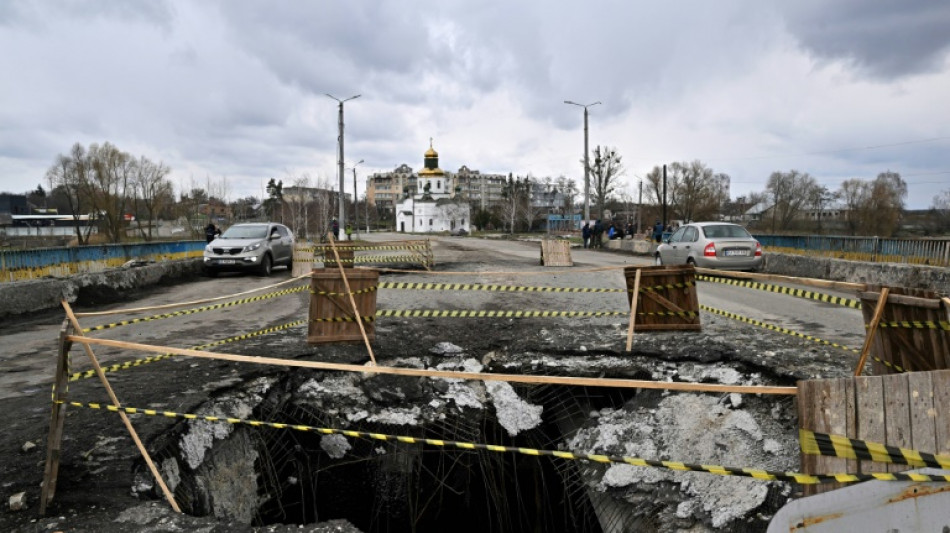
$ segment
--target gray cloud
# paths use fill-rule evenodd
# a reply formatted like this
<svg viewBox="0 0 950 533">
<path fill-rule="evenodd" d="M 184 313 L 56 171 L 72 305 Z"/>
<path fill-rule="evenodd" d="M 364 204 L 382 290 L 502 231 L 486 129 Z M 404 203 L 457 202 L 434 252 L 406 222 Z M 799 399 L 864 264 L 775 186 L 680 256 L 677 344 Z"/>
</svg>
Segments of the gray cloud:
<svg viewBox="0 0 950 533">
<path fill-rule="evenodd" d="M 945 66 L 946 55 L 950 45 L 950 13 L 945 2 L 929 0 L 836 0 L 831 2 L 819 0 L 807 0 L 794 2 L 781 2 L 781 9 L 786 15 L 789 30 L 800 40 L 802 46 L 820 58 L 850 62 L 858 71 L 885 81 L 896 77 L 937 71 Z"/>
</svg>

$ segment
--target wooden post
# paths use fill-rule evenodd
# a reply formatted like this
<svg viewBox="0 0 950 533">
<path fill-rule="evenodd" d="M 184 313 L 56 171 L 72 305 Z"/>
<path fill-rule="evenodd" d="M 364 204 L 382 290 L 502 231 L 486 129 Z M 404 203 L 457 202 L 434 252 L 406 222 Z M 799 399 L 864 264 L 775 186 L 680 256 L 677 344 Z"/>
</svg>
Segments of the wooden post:
<svg viewBox="0 0 950 533">
<path fill-rule="evenodd" d="M 39 513 L 41 517 L 45 516 L 47 506 L 52 500 L 55 494 L 61 455 L 61 449 L 66 409 L 68 378 L 68 355 L 72 343 L 66 340 L 67 336 L 71 334 L 71 326 L 68 319 L 63 322 L 60 330 L 56 372 L 54 377 L 53 402 L 51 411 L 49 432 L 47 442 L 47 454 L 44 471 L 44 475 L 41 493 Z"/>
<path fill-rule="evenodd" d="M 873 339 L 880 323 L 887 301 L 889 293 L 889 287 L 882 287 L 880 297 L 867 333 L 865 341 L 854 375 L 860 376 L 869 353 Z"/>
<path fill-rule="evenodd" d="M 337 266 L 345 286 L 347 294 L 353 309 L 355 319 L 359 327 L 372 362 L 374 366 L 377 364 L 371 345 L 367 335 L 355 300 L 337 251 L 336 244 L 332 236 L 328 238 L 334 255 L 337 262 Z"/>
<path fill-rule="evenodd" d="M 101 382 L 105 388 L 111 400 L 134 442 L 160 487 L 167 500 L 175 512 L 181 513 L 180 509 L 158 470 L 137 434 L 128 417 L 125 413 L 99 363 L 89 344 L 83 343 L 84 348 Z M 83 337 L 82 329 L 71 308 L 66 300 L 62 300 L 62 304 L 75 331 L 75 336 Z"/>
<path fill-rule="evenodd" d="M 640 284 L 641 270 L 637 269 L 635 276 L 634 284 L 631 297 L 631 307 L 628 330 L 626 347 L 626 351 L 629 352 L 632 350 L 632 344 L 637 312 L 639 291 Z"/>
</svg>

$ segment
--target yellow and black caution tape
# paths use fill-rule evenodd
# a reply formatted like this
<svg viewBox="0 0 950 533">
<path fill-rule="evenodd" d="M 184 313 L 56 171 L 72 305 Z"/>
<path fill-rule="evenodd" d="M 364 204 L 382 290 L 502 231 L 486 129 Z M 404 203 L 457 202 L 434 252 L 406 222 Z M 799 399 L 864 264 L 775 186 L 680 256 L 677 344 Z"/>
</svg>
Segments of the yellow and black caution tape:
<svg viewBox="0 0 950 533">
<path fill-rule="evenodd" d="M 552 311 L 498 310 L 378 310 L 375 317 L 412 317 L 435 318 L 532 318 L 541 317 L 545 318 L 554 317 L 592 317 L 615 316 L 629 316 L 629 311 Z"/>
<path fill-rule="evenodd" d="M 306 324 L 306 320 L 300 320 L 285 324 L 271 327 L 251 332 L 204 344 L 193 346 L 189 349 L 205 349 L 230 343 L 240 341 L 267 334 L 288 329 Z M 176 354 L 167 353 L 115 364 L 107 367 L 102 367 L 103 372 L 113 372 L 144 365 L 166 359 Z M 87 371 L 75 373 L 70 376 L 68 381 L 77 381 L 83 379 L 87 379 L 96 376 L 95 370 L 87 370 Z"/>
<path fill-rule="evenodd" d="M 347 316 L 345 317 L 317 318 L 311 319 L 311 322 L 354 322 L 356 318 Z M 372 316 L 360 316 L 362 322 L 367 323 L 374 322 L 376 317 Z"/>
<path fill-rule="evenodd" d="M 799 428 L 799 435 L 802 452 L 806 454 L 840 457 L 848 459 L 863 460 L 895 464 L 901 464 L 918 467 L 929 467 L 945 469 L 950 469 L 950 456 L 917 451 L 864 440 L 854 439 L 844 436 L 821 433 Z"/>
<path fill-rule="evenodd" d="M 362 321 L 371 322 L 378 318 L 392 317 L 453 318 L 529 318 L 578 317 L 629 316 L 629 311 L 518 311 L 496 310 L 377 310 L 375 317 L 369 316 L 361 316 Z M 689 311 L 671 312 L 659 311 L 655 312 L 642 312 L 637 315 L 652 316 L 670 316 L 693 317 L 698 316 L 696 312 Z M 348 316 L 341 317 L 319 318 L 310 319 L 313 322 L 351 322 L 355 321 L 354 317 Z"/>
<path fill-rule="evenodd" d="M 801 298 L 810 299 L 857 309 L 861 309 L 861 304 L 860 300 L 829 295 L 824 293 L 757 282 L 732 278 L 727 278 L 712 276 L 698 275 L 697 279 L 705 281 L 750 288 L 776 293 L 785 294 Z"/>
<path fill-rule="evenodd" d="M 372 292 L 377 290 L 376 286 L 349 292 L 336 292 L 318 291 L 310 290 L 310 293 L 323 296 L 345 296 L 350 294 L 355 295 L 363 294 Z"/>
<path fill-rule="evenodd" d="M 855 353 L 860 353 L 859 349 L 842 345 L 836 343 L 767 323 L 722 310 L 709 307 L 704 305 L 700 305 L 701 309 L 718 315 L 737 320 L 778 332 L 812 341 L 821 344 L 830 346 Z M 897 364 L 881 359 L 876 356 L 871 356 L 873 360 L 891 368 L 900 373 L 908 371 Z"/>
<path fill-rule="evenodd" d="M 701 309 L 708 312 L 768 329 L 774 331 L 812 341 L 821 344 L 830 346 L 855 353 L 859 353 L 860 350 L 798 332 L 779 326 L 753 319 L 737 314 L 703 305 L 699 305 Z"/>
<path fill-rule="evenodd" d="M 461 291 L 513 292 L 543 292 L 566 293 L 621 293 L 628 292 L 628 289 L 608 288 L 555 287 L 549 286 L 521 286 L 478 284 L 440 283 L 381 282 L 378 285 L 380 289 L 442 290 Z M 695 284 L 687 282 L 683 283 L 666 284 L 640 288 L 641 292 L 659 291 L 665 289 L 691 287 Z"/>
<path fill-rule="evenodd" d="M 336 434 L 354 438 L 427 445 L 465 450 L 482 450 L 500 453 L 516 453 L 532 456 L 546 456 L 569 460 L 590 461 L 600 463 L 616 463 L 636 466 L 660 468 L 676 471 L 694 471 L 726 476 L 748 477 L 766 481 L 788 481 L 803 484 L 816 484 L 828 482 L 849 483 L 875 479 L 889 481 L 933 481 L 950 482 L 950 476 L 917 474 L 913 473 L 877 473 L 857 474 L 843 473 L 814 475 L 795 472 L 773 471 L 759 469 L 685 463 L 674 461 L 659 461 L 634 457 L 495 445 L 368 432 L 317 427 L 305 425 L 247 420 L 237 418 L 190 414 L 129 407 L 117 407 L 109 404 L 68 402 L 71 406 L 154 416 L 236 424 L 319 433 L 329 435 Z"/>
<path fill-rule="evenodd" d="M 398 246 L 392 245 L 344 245 L 338 244 L 334 247 L 339 251 L 368 251 L 391 250 L 424 250 L 429 248 L 427 244 L 413 245 L 402 245 Z M 302 250 L 316 253 L 324 253 L 332 256 L 332 246 L 327 244 L 325 245 L 317 245 L 313 247 Z"/>
<path fill-rule="evenodd" d="M 467 291 L 508 292 L 574 292 L 578 293 L 585 292 L 596 293 L 625 292 L 625 289 L 609 288 L 585 288 L 563 287 L 531 286 L 516 286 L 481 284 L 443 283 L 419 283 L 397 282 L 380 282 L 378 286 L 382 289 L 436 290 Z"/>
<path fill-rule="evenodd" d="M 359 256 L 352 258 L 340 258 L 338 262 L 337 259 L 328 256 L 324 258 L 323 262 L 359 263 L 399 262 L 404 262 L 415 263 L 419 262 L 428 263 L 429 259 L 425 257 L 406 255 L 399 255 L 381 256 Z"/>
<path fill-rule="evenodd" d="M 936 322 L 932 321 L 893 321 L 883 322 L 878 323 L 880 327 L 893 328 L 918 329 L 925 329 L 950 331 L 950 322 L 944 321 L 940 321 Z M 866 323 L 865 328 L 870 327 Z"/>
<path fill-rule="evenodd" d="M 134 319 L 121 321 L 83 329 L 83 333 L 106 330 L 118 327 L 156 320 L 189 315 L 207 311 L 225 308 L 243 304 L 265 300 L 277 297 L 304 291 L 310 288 L 305 285 L 252 297 L 214 305 L 167 313 Z"/>
</svg>

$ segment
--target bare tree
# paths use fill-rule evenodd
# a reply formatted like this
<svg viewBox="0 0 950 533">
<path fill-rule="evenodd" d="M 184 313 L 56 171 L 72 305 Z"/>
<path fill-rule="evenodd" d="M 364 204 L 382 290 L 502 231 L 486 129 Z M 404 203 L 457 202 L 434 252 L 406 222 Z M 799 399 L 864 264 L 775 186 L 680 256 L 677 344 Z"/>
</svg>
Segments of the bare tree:
<svg viewBox="0 0 950 533">
<path fill-rule="evenodd" d="M 591 183 L 598 208 L 599 218 L 603 220 L 607 200 L 618 186 L 619 177 L 625 172 L 622 162 L 622 158 L 615 148 L 597 146 L 593 152 L 593 164 L 590 171 Z"/>
<path fill-rule="evenodd" d="M 88 156 L 84 147 L 77 142 L 72 147 L 68 155 L 58 155 L 55 163 L 47 172 L 47 177 L 55 188 L 64 192 L 63 197 L 68 203 L 68 207 L 73 217 L 77 241 L 79 245 L 87 244 L 92 227 L 87 225 L 85 233 L 80 223 L 81 217 L 88 208 L 89 201 L 86 195 L 88 188 L 85 182 L 88 180 L 89 166 Z"/>
<path fill-rule="evenodd" d="M 668 198 L 674 213 L 684 220 L 689 221 L 711 218 L 717 212 L 721 188 L 713 170 L 698 160 L 690 162 L 676 162 L 670 165 L 670 174 L 668 178 Z"/>
<path fill-rule="evenodd" d="M 558 192 L 560 193 L 563 200 L 562 208 L 565 215 L 573 214 L 575 201 L 578 193 L 575 181 L 562 175 L 554 180 L 554 182 Z"/>
<path fill-rule="evenodd" d="M 283 196 L 284 202 L 284 209 L 282 218 L 296 235 L 303 238 L 309 238 L 309 205 L 312 200 L 312 196 L 311 192 L 312 188 L 309 174 L 304 174 L 293 179 L 291 189 L 292 193 L 284 192 Z"/>
<path fill-rule="evenodd" d="M 815 179 L 806 173 L 802 173 L 796 170 L 792 170 L 788 172 L 773 172 L 770 176 L 766 188 L 766 192 L 772 204 L 771 215 L 771 229 L 773 233 L 778 229 L 787 229 L 793 221 L 809 203 L 809 199 L 814 197 L 814 192 L 818 185 Z"/>
<path fill-rule="evenodd" d="M 136 217 L 136 226 L 139 232 L 145 240 L 151 241 L 153 237 L 153 229 L 157 214 L 174 201 L 173 185 L 165 178 L 171 170 L 162 163 L 155 163 L 143 156 L 133 163 L 133 174 L 131 183 L 134 193 L 132 197 L 133 211 Z M 142 225 L 143 212 L 147 223 Z"/>
<path fill-rule="evenodd" d="M 871 185 L 871 204 L 867 207 L 874 216 L 868 218 L 872 222 L 868 230 L 870 234 L 885 237 L 891 237 L 898 228 L 904 209 L 904 201 L 907 195 L 907 184 L 901 177 L 899 173 L 888 171 L 878 174 L 878 175 Z"/>
<path fill-rule="evenodd" d="M 506 183 L 503 189 L 502 195 L 505 201 L 499 205 L 501 218 L 507 223 L 509 229 L 509 233 L 514 233 L 516 226 L 516 222 L 526 205 L 530 205 L 530 184 L 526 178 L 514 177 L 510 174 Z"/>
<path fill-rule="evenodd" d="M 904 199 L 907 194 L 907 185 L 898 173 L 888 171 L 880 174 L 871 182 L 855 179 L 843 182 L 839 193 L 847 209 L 846 220 L 852 235 L 862 234 L 889 237 L 897 230 L 904 207 Z"/>
<path fill-rule="evenodd" d="M 132 175 L 132 157 L 121 151 L 111 144 L 107 142 L 100 146 L 96 144 L 91 145 L 89 151 L 92 173 L 86 182 L 90 199 L 95 210 L 99 217 L 101 227 L 106 233 L 110 241 L 116 243 L 121 241 L 125 225 L 125 215 L 129 202 L 130 182 Z"/>
</svg>

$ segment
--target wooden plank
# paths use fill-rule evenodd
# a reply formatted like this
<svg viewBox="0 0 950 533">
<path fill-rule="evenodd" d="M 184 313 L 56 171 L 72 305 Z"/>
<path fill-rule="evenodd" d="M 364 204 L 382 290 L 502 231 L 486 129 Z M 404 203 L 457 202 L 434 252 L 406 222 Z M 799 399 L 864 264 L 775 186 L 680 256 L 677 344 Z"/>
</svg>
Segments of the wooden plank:
<svg viewBox="0 0 950 533">
<path fill-rule="evenodd" d="M 71 343 L 66 340 L 71 331 L 70 321 L 66 319 L 62 324 L 59 336 L 59 348 L 57 356 L 57 365 L 54 377 L 54 387 L 53 402 L 51 410 L 49 431 L 47 441 L 47 454 L 44 469 L 44 474 L 41 492 L 39 513 L 40 517 L 45 516 L 47 507 L 55 495 L 62 450 L 62 441 L 66 411 L 68 379 L 68 360 Z"/>
<path fill-rule="evenodd" d="M 936 412 L 934 408 L 934 396 L 932 372 L 914 372 L 907 374 L 909 395 L 909 405 L 911 428 L 911 441 L 913 450 L 934 453 L 937 447 L 936 436 Z"/>
<path fill-rule="evenodd" d="M 639 268 L 636 273 L 634 283 L 631 291 L 629 291 L 630 297 L 630 311 L 626 347 L 626 351 L 630 352 L 632 348 L 633 337 L 634 333 L 637 314 L 641 274 Z"/>
<path fill-rule="evenodd" d="M 732 392 L 751 394 L 797 395 L 797 387 L 725 385 L 708 383 L 662 382 L 645 380 L 504 374 L 448 371 L 393 367 L 355 365 L 350 364 L 238 355 L 129 342 L 71 335 L 66 339 L 88 345 L 98 345 L 156 353 L 170 353 L 206 359 L 212 359 L 254 364 L 261 364 L 292 367 L 380 374 L 472 380 L 505 381 L 516 383 L 566 385 L 692 391 L 721 393 Z"/>
<path fill-rule="evenodd" d="M 881 298 L 877 305 L 872 319 L 869 325 L 864 345 L 856 367 L 854 375 L 860 377 L 866 360 L 871 350 L 871 344 L 877 331 L 880 322 L 885 310 L 889 288 L 885 287 L 881 291 Z"/>
<path fill-rule="evenodd" d="M 950 454 L 950 370 L 942 370 L 931 373 L 934 398 L 935 422 L 935 447 L 934 452 L 938 454 Z"/>
<path fill-rule="evenodd" d="M 797 383 L 798 389 L 797 401 L 799 426 L 803 429 L 818 431 L 817 427 L 816 404 L 814 400 L 817 396 L 817 380 L 804 380 Z M 800 467 L 801 471 L 807 474 L 814 474 L 818 473 L 817 466 L 817 456 L 813 454 L 805 454 L 799 445 L 800 453 Z M 805 495 L 812 495 L 817 493 L 816 487 L 812 485 L 803 485 L 803 490 Z"/>
<path fill-rule="evenodd" d="M 890 294 L 887 299 L 888 304 L 906 305 L 931 309 L 939 309 L 940 305 L 940 301 L 932 298 L 925 298 L 900 294 Z M 879 299 L 879 294 L 871 292 L 861 292 L 858 296 L 862 299 L 866 299 L 877 303 Z M 894 287 L 889 289 L 896 290 Z"/>
<path fill-rule="evenodd" d="M 182 513 L 172 493 L 159 472 L 147 450 L 138 435 L 117 397 L 89 344 L 83 342 L 83 347 L 98 377 L 122 421 L 169 504 L 175 512 Z M 83 330 L 72 311 L 71 307 L 66 300 L 62 300 L 61 304 L 64 308 L 72 326 L 79 335 L 68 335 L 65 340 L 74 342 L 78 339 L 88 339 L 81 334 Z"/>
<path fill-rule="evenodd" d="M 883 381 L 886 437 L 884 443 L 904 448 L 912 448 L 910 409 L 910 397 L 908 383 L 908 374 L 897 374 L 883 377 Z M 909 466 L 892 464 L 888 466 L 887 471 L 892 472 L 907 470 Z"/>
<path fill-rule="evenodd" d="M 826 434 L 842 435 L 846 433 L 847 425 L 847 419 L 846 400 L 844 396 L 845 390 L 842 379 L 819 380 L 820 385 L 817 398 L 819 399 L 818 419 Z M 830 456 L 818 456 L 817 467 L 821 473 L 845 472 L 848 468 L 848 459 Z M 818 491 L 819 493 L 840 488 L 841 484 L 821 484 Z"/>
<path fill-rule="evenodd" d="M 848 390 L 843 379 L 827 379 L 825 380 L 810 380 L 803 383 L 809 384 L 799 393 L 799 405 L 805 403 L 810 404 L 801 409 L 807 413 L 806 421 L 800 421 L 801 427 L 812 431 L 836 435 L 846 435 L 848 426 L 847 401 L 846 394 Z M 845 472 L 849 470 L 849 461 L 844 458 L 830 456 L 812 455 L 812 458 L 802 460 L 814 471 L 805 473 L 822 474 Z M 805 491 L 808 495 L 816 494 L 839 488 L 841 484 L 819 484 Z"/>
<path fill-rule="evenodd" d="M 852 437 L 857 434 L 857 404 L 855 379 L 849 378 L 840 379 L 844 386 L 845 406 L 844 404 L 845 414 L 845 430 L 841 435 Z M 846 464 L 847 472 L 854 473 L 859 471 L 859 462 L 855 459 L 848 459 Z"/>
<path fill-rule="evenodd" d="M 855 402 L 857 409 L 855 438 L 882 443 L 886 441 L 885 413 L 884 406 L 883 377 L 863 377 L 855 379 Z M 869 461 L 859 461 L 859 472 L 865 473 L 872 472 L 887 472 L 886 465 Z"/>
</svg>

